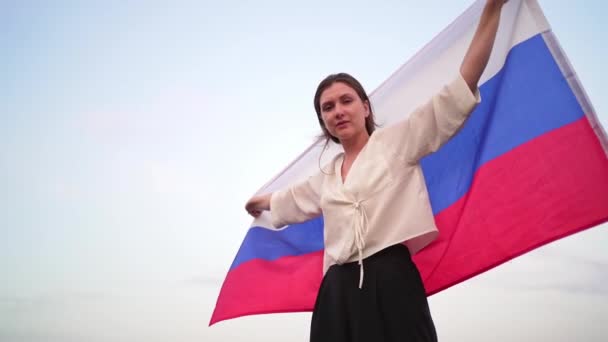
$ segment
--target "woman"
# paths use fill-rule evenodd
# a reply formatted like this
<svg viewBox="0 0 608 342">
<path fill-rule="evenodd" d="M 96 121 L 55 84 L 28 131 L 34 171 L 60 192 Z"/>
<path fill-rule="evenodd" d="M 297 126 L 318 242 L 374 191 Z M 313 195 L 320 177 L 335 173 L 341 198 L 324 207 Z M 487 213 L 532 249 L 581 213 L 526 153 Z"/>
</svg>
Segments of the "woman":
<svg viewBox="0 0 608 342">
<path fill-rule="evenodd" d="M 504 0 L 487 0 L 477 30 L 461 65 L 459 75 L 428 102 L 416 110 L 405 120 L 395 125 L 374 132 L 375 124 L 369 99 L 359 82 L 347 74 L 330 75 L 319 84 L 314 99 L 315 110 L 325 137 L 341 144 L 345 151 L 333 159 L 328 166 L 306 181 L 282 191 L 250 198 L 245 209 L 255 218 L 264 210 L 270 210 L 273 226 L 280 227 L 287 224 L 306 221 L 322 214 L 324 219 L 324 275 L 314 308 L 311 325 L 311 341 L 437 341 L 436 335 L 423 284 L 411 256 L 430 243 L 437 235 L 428 195 L 419 161 L 424 156 L 435 151 L 458 131 L 480 100 L 477 85 L 489 59 L 496 34 Z"/>
</svg>

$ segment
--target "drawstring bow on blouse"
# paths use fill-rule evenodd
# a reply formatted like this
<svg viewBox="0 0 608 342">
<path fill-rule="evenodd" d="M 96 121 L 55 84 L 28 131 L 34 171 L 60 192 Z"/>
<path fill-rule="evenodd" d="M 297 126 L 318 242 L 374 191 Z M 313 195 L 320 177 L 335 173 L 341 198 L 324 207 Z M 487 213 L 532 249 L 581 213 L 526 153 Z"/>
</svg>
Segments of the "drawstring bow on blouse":
<svg viewBox="0 0 608 342">
<path fill-rule="evenodd" d="M 364 238 L 367 232 L 368 219 L 365 211 L 360 201 L 353 202 L 353 206 L 357 214 L 354 220 L 354 229 L 355 245 L 357 249 L 358 257 L 358 262 L 360 266 L 360 272 L 359 289 L 361 289 L 363 284 L 364 273 L 363 260 L 363 250 L 365 247 L 365 242 Z"/>
</svg>

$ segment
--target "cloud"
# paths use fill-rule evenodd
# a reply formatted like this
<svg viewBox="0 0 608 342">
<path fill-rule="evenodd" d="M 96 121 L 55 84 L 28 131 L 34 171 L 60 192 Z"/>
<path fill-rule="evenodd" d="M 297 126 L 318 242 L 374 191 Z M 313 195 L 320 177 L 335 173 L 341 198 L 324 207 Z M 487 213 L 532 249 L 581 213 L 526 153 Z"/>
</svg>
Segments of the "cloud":
<svg viewBox="0 0 608 342">
<path fill-rule="evenodd" d="M 206 287 L 211 286 L 216 287 L 222 284 L 222 278 L 218 277 L 219 276 L 203 275 L 199 275 L 186 279 L 186 283 L 193 284 Z"/>
<path fill-rule="evenodd" d="M 186 340 L 179 337 L 192 337 L 187 340 L 195 341 L 195 337 L 207 320 L 201 318 L 202 304 L 201 291 L 193 291 L 183 286 L 168 288 L 143 288 L 139 290 L 122 292 L 118 294 L 89 291 L 74 291 L 56 292 L 35 296 L 0 296 L 0 316 L 2 320 L 0 327 L 0 341 L 152 341 Z"/>
<path fill-rule="evenodd" d="M 49 306 L 68 305 L 76 303 L 85 303 L 102 302 L 111 299 L 117 299 L 119 296 L 107 293 L 99 292 L 75 291 L 66 291 L 33 296 L 5 296 L 0 296 L 0 307 L 11 307 L 25 309 L 36 309 Z"/>
<path fill-rule="evenodd" d="M 539 272 L 538 281 L 533 283 L 529 280 L 525 283 L 528 289 L 537 291 L 552 290 L 571 293 L 575 293 L 595 295 L 608 296 L 608 272 L 608 262 L 599 260 L 595 260 L 579 256 L 562 254 L 552 256 L 551 262 L 547 262 L 545 267 L 549 270 L 556 270 L 549 276 L 543 277 L 543 272 Z"/>
<path fill-rule="evenodd" d="M 556 250 L 543 250 L 528 256 L 518 258 L 505 264 L 495 271 L 489 272 L 487 278 L 493 286 L 528 291 L 557 291 L 567 293 L 601 296 L 608 296 L 608 272 L 608 260 L 603 260 L 589 256 L 583 256 Z"/>
</svg>

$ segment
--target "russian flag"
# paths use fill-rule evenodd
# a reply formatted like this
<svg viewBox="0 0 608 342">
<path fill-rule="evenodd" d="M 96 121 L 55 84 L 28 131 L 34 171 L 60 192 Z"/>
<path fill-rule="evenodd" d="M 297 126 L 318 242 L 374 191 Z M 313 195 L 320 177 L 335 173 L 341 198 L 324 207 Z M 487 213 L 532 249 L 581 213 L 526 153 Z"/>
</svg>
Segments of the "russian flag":
<svg viewBox="0 0 608 342">
<path fill-rule="evenodd" d="M 583 89 L 535 0 L 511 0 L 505 6 L 492 56 L 480 83 L 482 101 L 461 131 L 437 152 L 421 160 L 440 237 L 413 257 L 422 275 L 427 294 L 431 295 L 474 276 L 542 245 L 607 221 L 608 215 L 608 140 Z M 210 324 L 239 316 L 266 313 L 311 311 L 322 277 L 323 217 L 277 230 L 272 228 L 268 215 L 264 213 L 249 229 L 222 286 Z M 478 22 L 485 0 L 479 0 L 371 94 L 372 105 L 380 123 L 385 127 L 402 119 L 436 92 L 458 69 Z M 323 142 L 316 142 L 262 189 L 260 193 L 273 191 L 305 178 L 317 171 Z M 328 160 L 340 150 L 334 145 L 322 155 Z"/>
</svg>

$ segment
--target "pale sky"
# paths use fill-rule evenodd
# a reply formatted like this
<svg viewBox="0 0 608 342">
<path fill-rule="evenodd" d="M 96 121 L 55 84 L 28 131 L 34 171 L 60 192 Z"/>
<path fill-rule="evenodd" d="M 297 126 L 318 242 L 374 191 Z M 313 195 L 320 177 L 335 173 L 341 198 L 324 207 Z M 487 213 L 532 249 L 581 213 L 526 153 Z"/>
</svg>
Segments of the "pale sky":
<svg viewBox="0 0 608 342">
<path fill-rule="evenodd" d="M 371 1 L 5 1 L 0 1 L 0 280 L 0 341 L 14 342 L 55 341 L 308 341 L 310 313 L 267 315 L 238 318 L 207 327 L 223 279 L 251 222 L 243 208 L 245 200 L 305 149 L 319 132 L 311 100 L 317 83 L 328 74 L 345 70 L 357 77 L 370 92 L 470 5 L 473 0 Z M 608 339 L 608 225 L 604 224 L 541 248 L 431 297 L 430 305 L 441 341 L 604 341 Z M 606 1 L 540 0 L 540 4 L 588 94 L 604 127 L 608 127 L 608 100 L 604 92 L 607 77 Z"/>
</svg>

